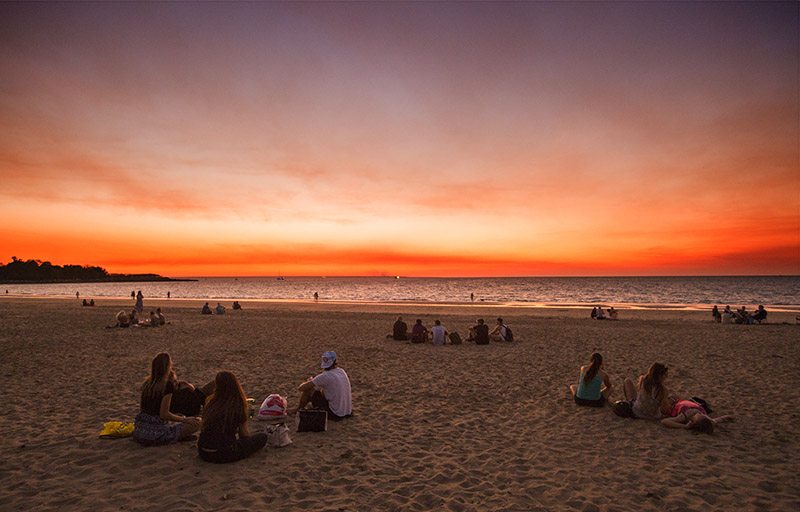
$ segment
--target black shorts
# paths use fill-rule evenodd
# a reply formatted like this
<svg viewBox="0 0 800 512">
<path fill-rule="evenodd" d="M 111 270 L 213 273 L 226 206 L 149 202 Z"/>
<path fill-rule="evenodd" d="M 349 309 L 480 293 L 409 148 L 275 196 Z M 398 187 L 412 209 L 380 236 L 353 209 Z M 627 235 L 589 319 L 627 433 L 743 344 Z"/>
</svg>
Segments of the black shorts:
<svg viewBox="0 0 800 512">
<path fill-rule="evenodd" d="M 315 390 L 311 397 L 310 401 L 313 407 L 317 409 L 327 411 L 327 416 L 329 420 L 334 421 L 341 421 L 349 416 L 339 416 L 332 412 L 329 407 L 328 401 L 320 390 Z"/>
<path fill-rule="evenodd" d="M 601 398 L 597 400 L 591 400 L 579 398 L 577 395 L 574 395 L 574 400 L 576 404 L 584 406 L 595 407 L 603 407 L 606 402 L 605 396 L 601 394 Z"/>
</svg>

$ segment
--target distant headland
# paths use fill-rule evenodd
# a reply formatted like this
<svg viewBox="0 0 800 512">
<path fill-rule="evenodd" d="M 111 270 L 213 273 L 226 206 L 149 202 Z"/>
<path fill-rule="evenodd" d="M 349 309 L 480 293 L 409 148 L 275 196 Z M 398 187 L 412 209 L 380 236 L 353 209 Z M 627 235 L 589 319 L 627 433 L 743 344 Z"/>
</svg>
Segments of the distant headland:
<svg viewBox="0 0 800 512">
<path fill-rule="evenodd" d="M 54 265 L 47 261 L 35 260 L 24 261 L 12 256 L 12 262 L 5 264 L 0 264 L 0 283 L 56 283 L 79 282 L 144 282 L 167 281 L 197 281 L 193 279 L 174 279 L 155 274 L 110 274 L 104 268 L 95 266 L 67 265 L 62 266 Z"/>
</svg>

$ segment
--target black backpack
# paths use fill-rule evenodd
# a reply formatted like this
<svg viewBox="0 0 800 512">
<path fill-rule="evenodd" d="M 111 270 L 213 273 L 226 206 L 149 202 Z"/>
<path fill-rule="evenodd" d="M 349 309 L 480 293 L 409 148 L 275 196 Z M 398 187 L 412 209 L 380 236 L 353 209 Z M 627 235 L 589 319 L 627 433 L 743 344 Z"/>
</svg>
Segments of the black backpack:
<svg viewBox="0 0 800 512">
<path fill-rule="evenodd" d="M 514 340 L 514 336 L 512 330 L 506 325 L 504 325 L 504 326 L 506 330 L 505 341 L 508 342 L 513 342 Z"/>
</svg>

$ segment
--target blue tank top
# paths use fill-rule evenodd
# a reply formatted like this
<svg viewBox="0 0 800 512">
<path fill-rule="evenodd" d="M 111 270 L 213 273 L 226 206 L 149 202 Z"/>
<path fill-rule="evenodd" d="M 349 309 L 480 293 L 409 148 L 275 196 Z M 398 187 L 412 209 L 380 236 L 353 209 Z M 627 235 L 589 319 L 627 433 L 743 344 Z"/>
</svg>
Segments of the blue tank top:
<svg viewBox="0 0 800 512">
<path fill-rule="evenodd" d="M 601 397 L 601 391 L 603 380 L 599 375 L 596 375 L 588 385 L 584 384 L 584 372 L 581 372 L 578 389 L 576 395 L 579 398 L 587 400 L 599 400 Z"/>
</svg>

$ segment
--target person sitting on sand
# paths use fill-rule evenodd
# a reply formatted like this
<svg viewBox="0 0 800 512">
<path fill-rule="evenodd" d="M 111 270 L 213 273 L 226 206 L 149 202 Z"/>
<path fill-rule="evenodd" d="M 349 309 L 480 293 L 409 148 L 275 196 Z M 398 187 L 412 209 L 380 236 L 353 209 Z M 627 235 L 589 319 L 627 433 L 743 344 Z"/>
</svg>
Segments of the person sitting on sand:
<svg viewBox="0 0 800 512">
<path fill-rule="evenodd" d="M 138 325 L 139 323 L 139 319 L 138 314 L 136 309 L 133 309 L 129 317 L 130 319 L 130 324 L 133 325 Z"/>
<path fill-rule="evenodd" d="M 260 432 L 250 435 L 248 427 L 248 405 L 245 394 L 236 376 L 231 371 L 220 371 L 215 378 L 216 389 L 203 410 L 202 427 L 198 442 L 198 455 L 205 461 L 215 463 L 229 463 L 243 459 L 262 449 L 267 443 L 267 434 Z"/>
<path fill-rule="evenodd" d="M 729 305 L 726 305 L 722 314 L 722 316 L 721 323 L 725 324 L 729 324 L 734 322 L 735 318 L 735 316 L 731 309 Z"/>
<path fill-rule="evenodd" d="M 147 321 L 147 325 L 151 327 L 156 327 L 160 326 L 160 321 L 158 317 L 156 315 L 154 311 L 149 312 L 149 317 Z"/>
<path fill-rule="evenodd" d="M 187 439 L 199 429 L 201 420 L 196 417 L 187 417 L 170 413 L 170 407 L 175 385 L 169 380 L 172 373 L 172 362 L 169 353 L 159 353 L 153 360 L 151 364 L 151 374 L 144 382 L 141 389 L 140 412 L 135 419 L 133 438 L 138 442 L 144 445 L 153 445 L 168 444 Z"/>
<path fill-rule="evenodd" d="M 618 312 L 612 305 L 609 309 L 608 314 L 609 312 L 609 319 L 613 320 L 617 320 L 618 318 Z"/>
<path fill-rule="evenodd" d="M 476 345 L 485 345 L 490 343 L 489 330 L 488 325 L 485 325 L 484 321 L 481 317 L 477 320 L 477 324 L 469 329 L 469 336 L 467 341 L 474 341 Z"/>
<path fill-rule="evenodd" d="M 674 416 L 666 418 L 662 420 L 662 425 L 669 428 L 682 428 L 704 433 L 712 434 L 717 423 L 731 420 L 735 417 L 732 415 L 721 416 L 716 418 L 711 418 L 702 406 L 692 401 L 686 400 L 680 400 L 675 405 L 673 409 Z"/>
<path fill-rule="evenodd" d="M 428 342 L 428 329 L 423 325 L 421 319 L 417 319 L 415 325 L 412 327 L 411 342 L 416 344 Z"/>
<path fill-rule="evenodd" d="M 166 324 L 165 316 L 163 314 L 160 307 L 156 309 L 156 316 L 158 317 L 159 321 L 159 325 L 163 326 L 164 325 Z"/>
<path fill-rule="evenodd" d="M 717 305 L 714 305 L 711 313 L 712 315 L 712 321 L 717 323 L 721 323 L 722 316 L 718 309 Z"/>
<path fill-rule="evenodd" d="M 403 321 L 401 316 L 398 316 L 396 321 L 393 325 L 393 333 L 387 337 L 389 337 L 395 340 L 400 340 L 405 341 L 409 339 L 407 331 L 407 324 Z"/>
<path fill-rule="evenodd" d="M 602 308 L 603 307 L 598 307 L 597 310 L 597 315 L 596 319 L 599 320 L 605 320 L 605 314 Z"/>
<path fill-rule="evenodd" d="M 217 315 L 221 315 L 224 314 L 225 310 L 225 307 L 221 305 L 222 304 L 218 302 L 218 303 L 215 309 L 216 309 L 216 313 Z"/>
<path fill-rule="evenodd" d="M 170 380 L 174 386 L 174 390 L 170 406 L 170 412 L 180 415 L 193 417 L 200 416 L 200 413 L 208 398 L 214 393 L 216 385 L 214 379 L 200 388 L 196 388 L 194 385 L 187 381 L 178 379 L 173 370 L 170 375 Z"/>
<path fill-rule="evenodd" d="M 241 310 L 242 308 L 239 302 L 238 301 L 234 301 L 233 304 L 233 310 Z"/>
<path fill-rule="evenodd" d="M 90 299 L 89 304 L 90 307 L 94 307 L 95 306 L 95 302 L 94 299 Z"/>
<path fill-rule="evenodd" d="M 597 307 L 593 307 L 593 308 L 590 315 L 591 319 L 596 319 L 597 315 Z"/>
<path fill-rule="evenodd" d="M 489 333 L 489 336 L 492 341 L 498 342 L 507 340 L 507 326 L 503 323 L 503 319 L 499 316 L 496 321 L 496 325 L 492 332 Z"/>
<path fill-rule="evenodd" d="M 746 307 L 743 306 L 735 312 L 735 324 L 745 324 L 749 323 L 750 314 L 746 311 Z"/>
<path fill-rule="evenodd" d="M 303 409 L 310 403 L 313 407 L 327 411 L 328 419 L 338 421 L 352 415 L 352 401 L 350 381 L 344 369 L 338 367 L 337 354 L 333 351 L 327 351 L 322 356 L 321 368 L 325 371 L 298 386 L 301 393 L 297 408 L 286 409 L 288 414 L 294 414 L 299 410 Z"/>
<path fill-rule="evenodd" d="M 83 299 L 82 303 L 82 307 L 87 307 L 89 305 L 86 299 Z"/>
<path fill-rule="evenodd" d="M 437 319 L 434 326 L 431 331 L 432 344 L 436 346 L 441 346 L 445 345 L 448 333 L 445 327 L 441 325 L 441 321 Z"/>
<path fill-rule="evenodd" d="M 124 311 L 120 311 L 115 315 L 116 323 L 115 327 L 127 328 L 130 327 L 130 320 L 128 316 Z"/>
<path fill-rule="evenodd" d="M 604 370 L 602 364 L 602 355 L 596 352 L 591 355 L 590 361 L 590 365 L 581 367 L 578 387 L 572 384 L 570 387 L 576 404 L 584 406 L 599 407 L 603 407 L 610 396 L 613 388 L 609 376 Z"/>
<path fill-rule="evenodd" d="M 766 319 L 767 315 L 767 311 L 765 309 L 763 305 L 759 305 L 756 311 L 752 316 L 753 320 L 758 322 L 759 323 Z"/>
<path fill-rule="evenodd" d="M 205 315 L 211 315 L 214 313 L 213 312 L 209 306 L 209 304 L 210 303 L 206 302 L 203 307 L 202 310 L 202 314 Z"/>
<path fill-rule="evenodd" d="M 636 386 L 631 379 L 626 378 L 624 382 L 624 391 L 627 400 L 631 401 L 632 410 L 635 417 L 645 419 L 659 419 L 664 416 L 669 416 L 672 410 L 673 402 L 670 398 L 665 384 L 669 368 L 660 363 L 653 363 L 650 367 L 647 374 L 640 376 Z"/>
</svg>

